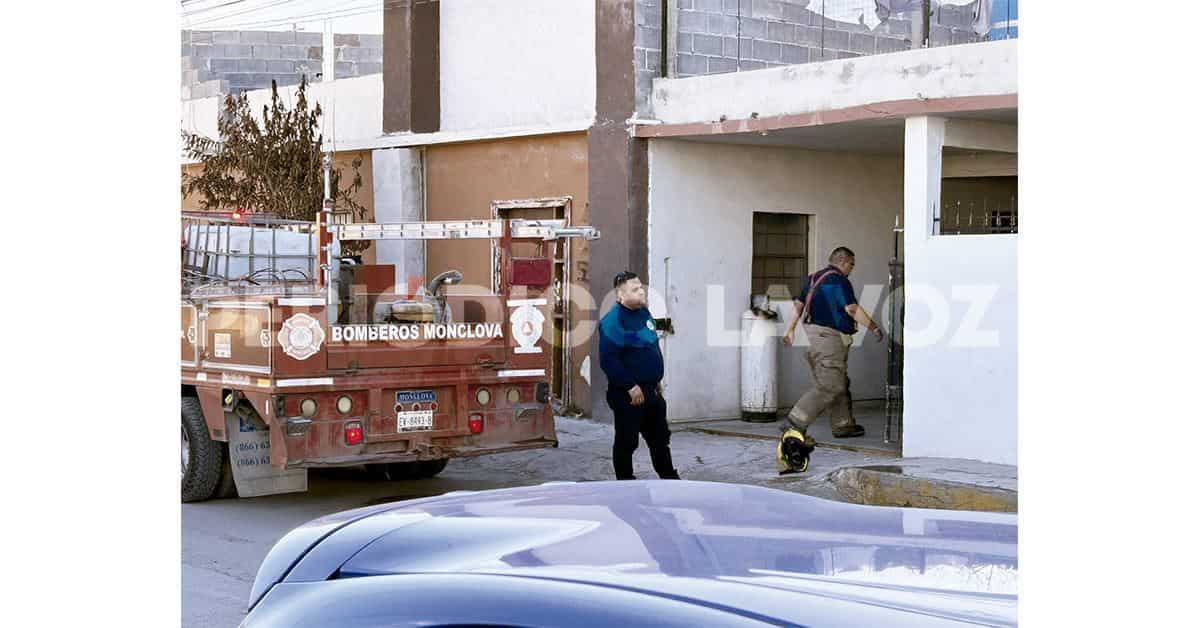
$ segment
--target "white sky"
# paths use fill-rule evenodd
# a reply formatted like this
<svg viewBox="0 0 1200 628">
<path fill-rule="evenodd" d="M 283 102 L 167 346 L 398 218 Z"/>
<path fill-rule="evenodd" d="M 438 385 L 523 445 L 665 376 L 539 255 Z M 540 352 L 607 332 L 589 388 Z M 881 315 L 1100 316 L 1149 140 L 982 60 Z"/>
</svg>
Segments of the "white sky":
<svg viewBox="0 0 1200 628">
<path fill-rule="evenodd" d="M 383 34 L 382 13 L 383 0 L 175 0 L 181 3 L 181 28 L 185 30 L 230 30 L 299 31 L 322 32 L 325 19 L 332 20 L 334 33 Z"/>
<path fill-rule="evenodd" d="M 384 0 L 176 0 L 182 2 L 181 28 L 188 30 L 260 30 L 283 31 L 292 30 L 322 32 L 324 19 L 332 19 L 335 33 L 383 34 L 382 7 Z M 869 28 L 875 26 L 880 22 L 875 16 L 873 0 L 834 0 L 825 6 L 826 15 L 831 19 L 855 23 L 863 20 Z M 960 5 L 972 4 L 974 0 L 941 0 L 934 4 Z M 810 10 L 819 10 L 820 4 L 810 4 Z"/>
</svg>

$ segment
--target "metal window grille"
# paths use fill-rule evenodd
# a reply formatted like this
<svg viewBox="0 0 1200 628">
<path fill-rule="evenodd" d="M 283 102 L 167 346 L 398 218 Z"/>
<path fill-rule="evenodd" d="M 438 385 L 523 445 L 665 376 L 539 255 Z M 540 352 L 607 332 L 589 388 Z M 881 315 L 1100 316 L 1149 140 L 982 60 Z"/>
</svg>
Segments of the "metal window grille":
<svg viewBox="0 0 1200 628">
<path fill-rule="evenodd" d="M 1017 234 L 1019 220 L 1017 190 L 1017 176 L 1005 177 L 970 177 L 943 180 L 941 204 L 935 219 L 935 235 L 970 235 Z"/>
</svg>

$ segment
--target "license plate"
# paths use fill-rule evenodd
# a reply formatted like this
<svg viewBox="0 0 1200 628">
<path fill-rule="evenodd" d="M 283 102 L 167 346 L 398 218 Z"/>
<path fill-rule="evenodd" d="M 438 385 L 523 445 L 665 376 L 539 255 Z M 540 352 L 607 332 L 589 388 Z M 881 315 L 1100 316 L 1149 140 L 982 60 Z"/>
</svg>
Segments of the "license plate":
<svg viewBox="0 0 1200 628">
<path fill-rule="evenodd" d="M 433 410 L 418 410 L 416 411 L 401 411 L 397 413 L 397 432 L 423 430 L 432 430 L 433 424 Z"/>
<path fill-rule="evenodd" d="M 437 402 L 437 393 L 432 390 L 417 390 L 409 391 L 396 391 L 396 404 L 419 402 L 417 403 Z"/>
</svg>

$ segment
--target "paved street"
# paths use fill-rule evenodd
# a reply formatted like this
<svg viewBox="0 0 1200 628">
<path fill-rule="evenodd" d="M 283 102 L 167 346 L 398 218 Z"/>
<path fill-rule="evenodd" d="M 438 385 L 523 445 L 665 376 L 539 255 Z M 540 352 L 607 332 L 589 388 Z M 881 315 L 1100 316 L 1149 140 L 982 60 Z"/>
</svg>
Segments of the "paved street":
<svg viewBox="0 0 1200 628">
<path fill-rule="evenodd" d="M 610 480 L 611 426 L 584 420 L 559 418 L 560 447 L 453 461 L 437 479 L 403 482 L 373 481 L 363 470 L 354 468 L 310 471 L 308 493 L 247 499 L 221 500 L 183 505 L 182 607 L 184 627 L 235 626 L 242 618 L 254 574 L 267 551 L 286 531 L 309 520 L 336 511 L 378 503 L 423 497 L 456 490 L 475 490 L 567 480 Z M 818 448 L 808 474 L 779 477 L 774 468 L 774 442 L 690 432 L 677 425 L 671 442 L 675 461 L 685 479 L 749 483 L 831 497 L 834 489 L 823 479 L 839 466 L 887 461 L 849 452 Z M 635 473 L 642 479 L 655 478 L 643 443 L 635 455 Z"/>
</svg>

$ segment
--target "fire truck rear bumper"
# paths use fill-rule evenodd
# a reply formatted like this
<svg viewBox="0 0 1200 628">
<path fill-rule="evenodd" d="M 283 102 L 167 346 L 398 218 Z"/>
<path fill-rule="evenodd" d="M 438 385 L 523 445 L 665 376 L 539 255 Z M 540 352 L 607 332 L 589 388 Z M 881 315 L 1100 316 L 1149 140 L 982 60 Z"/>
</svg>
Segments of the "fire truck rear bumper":
<svg viewBox="0 0 1200 628">
<path fill-rule="evenodd" d="M 544 448 L 557 447 L 557 440 L 539 438 L 532 440 L 505 446 L 477 448 L 469 447 L 441 448 L 435 454 L 414 452 L 398 453 L 367 453 L 350 456 L 334 457 L 326 457 L 316 460 L 289 460 L 286 468 L 323 468 L 340 467 L 379 463 L 395 463 L 444 458 L 465 458 L 486 455 Z"/>
</svg>

